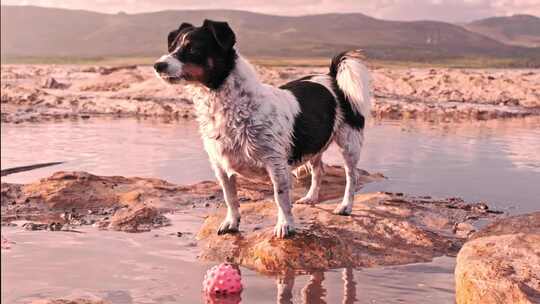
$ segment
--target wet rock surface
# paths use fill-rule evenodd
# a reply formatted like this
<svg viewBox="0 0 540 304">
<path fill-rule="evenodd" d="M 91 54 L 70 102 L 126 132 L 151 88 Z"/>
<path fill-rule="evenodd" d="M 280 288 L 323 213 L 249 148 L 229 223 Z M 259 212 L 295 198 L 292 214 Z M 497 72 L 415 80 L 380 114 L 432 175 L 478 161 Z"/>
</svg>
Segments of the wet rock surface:
<svg viewBox="0 0 540 304">
<path fill-rule="evenodd" d="M 194 207 L 215 207 L 223 205 L 221 187 L 214 181 L 204 181 L 193 185 L 179 186 L 159 179 L 113 176 L 99 176 L 84 172 L 57 172 L 51 176 L 30 184 L 16 184 L 2 183 L 1 196 L 2 224 L 20 220 L 32 221 L 23 228 L 30 230 L 59 230 L 63 226 L 95 225 L 100 228 L 132 232 L 148 231 L 150 229 L 168 225 L 168 220 L 162 214 L 173 210 Z M 239 197 L 245 202 L 258 201 L 272 195 L 272 188 L 269 182 L 264 180 L 257 181 L 239 178 Z M 327 166 L 324 184 L 328 192 L 321 194 L 322 199 L 326 199 L 328 193 L 343 193 L 345 179 L 342 168 Z M 309 183 L 309 176 L 304 172 L 298 170 L 295 191 L 296 198 L 303 195 Z M 361 184 L 382 179 L 382 175 L 359 170 Z"/>
<path fill-rule="evenodd" d="M 96 115 L 135 116 L 155 116 L 170 119 L 193 118 L 192 97 L 195 90 L 189 86 L 170 86 L 157 79 L 150 66 L 102 66 L 2 65 L 1 71 L 2 89 L 1 102 L 3 122 L 41 121 L 55 119 L 90 117 Z M 453 69 L 400 69 L 372 68 L 374 101 L 373 114 L 377 117 L 401 119 L 405 118 L 435 120 L 485 119 L 534 115 L 540 115 L 540 73 L 536 70 L 475 70 Z M 327 73 L 327 67 L 256 67 L 262 81 L 274 85 L 279 85 L 306 75 L 316 73 Z"/>
<path fill-rule="evenodd" d="M 158 209 L 154 207 L 142 206 L 137 206 L 133 207 L 123 208 L 116 211 L 113 215 L 110 220 L 104 219 L 98 223 L 98 226 L 103 229 L 109 229 L 128 232 L 139 232 L 150 231 L 151 229 L 165 226 L 169 224 L 168 220 L 165 216 L 161 215 Z"/>
<path fill-rule="evenodd" d="M 540 303 L 540 211 L 530 214 L 520 215 L 507 218 L 492 223 L 471 236 L 471 240 L 467 242 L 459 252 L 455 271 L 456 289 L 456 303 L 460 304 L 469 303 Z"/>
<path fill-rule="evenodd" d="M 330 201 L 312 206 L 295 204 L 293 212 L 297 221 L 297 233 L 289 239 L 278 239 L 273 236 L 273 226 L 275 222 L 275 207 L 273 202 L 269 200 L 258 203 L 250 203 L 241 205 L 242 216 L 240 233 L 218 237 L 215 232 L 220 222 L 224 217 L 224 213 L 212 215 L 207 218 L 198 236 L 203 244 L 201 258 L 210 260 L 234 262 L 264 273 L 280 273 L 286 271 L 326 270 L 332 268 L 355 267 L 372 267 L 378 265 L 394 265 L 429 261 L 435 257 L 445 255 L 455 255 L 465 240 L 464 236 L 456 235 L 453 229 L 456 224 L 471 222 L 471 218 L 492 216 L 488 209 L 475 209 L 473 204 L 468 204 L 456 199 L 438 200 L 432 198 L 407 196 L 401 193 L 373 193 L 356 196 L 352 216 L 340 216 L 332 213 L 338 201 L 331 199 L 339 197 L 341 193 L 336 192 L 326 195 Z"/>
<path fill-rule="evenodd" d="M 2 224 L 19 220 L 31 221 L 26 227 L 57 231 L 73 231 L 79 225 L 93 225 L 98 228 L 131 232 L 140 232 L 168 225 L 167 212 L 197 208 L 198 212 L 208 215 L 198 235 L 201 259 L 234 262 L 261 272 L 272 273 L 287 271 L 303 271 L 347 267 L 369 267 L 377 265 L 393 265 L 427 261 L 438 256 L 456 254 L 467 236 L 474 232 L 475 219 L 497 216 L 485 203 L 468 203 L 458 198 L 439 200 L 427 196 L 419 197 L 408 196 L 402 193 L 376 193 L 357 195 L 352 216 L 339 216 L 332 213 L 336 203 L 343 196 L 345 180 L 343 167 L 326 166 L 320 196 L 321 204 L 313 205 L 295 204 L 293 210 L 298 226 L 298 232 L 291 239 L 275 239 L 272 234 L 276 213 L 271 184 L 265 180 L 256 181 L 238 178 L 242 217 L 240 234 L 218 236 L 216 231 L 225 211 L 221 189 L 216 182 L 207 181 L 187 186 L 175 185 L 159 179 L 113 176 L 98 176 L 83 172 L 58 172 L 35 183 L 23 185 L 2 183 Z M 295 200 L 303 196 L 309 184 L 309 173 L 301 168 L 295 172 L 293 195 Z M 374 174 L 358 169 L 359 189 L 367 183 L 385 179 L 381 174 Z"/>
</svg>

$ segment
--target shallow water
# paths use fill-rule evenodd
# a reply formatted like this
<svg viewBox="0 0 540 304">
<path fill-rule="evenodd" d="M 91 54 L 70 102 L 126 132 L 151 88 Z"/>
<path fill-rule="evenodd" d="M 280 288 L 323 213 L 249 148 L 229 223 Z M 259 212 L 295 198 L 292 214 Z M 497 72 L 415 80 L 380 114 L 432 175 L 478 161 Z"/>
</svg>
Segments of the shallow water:
<svg viewBox="0 0 540 304">
<path fill-rule="evenodd" d="M 171 215 L 173 226 L 141 234 L 101 232 L 89 227 L 80 230 L 84 233 L 62 232 L 29 232 L 16 228 L 2 227 L 2 235 L 15 242 L 11 249 L 2 251 L 2 303 L 24 303 L 33 298 L 83 296 L 104 298 L 114 303 L 197 303 L 202 301 L 201 284 L 205 271 L 213 264 L 197 261 L 194 235 L 201 220 L 196 209 L 188 214 L 182 213 Z M 361 191 L 395 191 L 436 196 L 460 196 L 468 200 L 483 200 L 510 213 L 521 213 L 540 209 L 540 118 L 449 124 L 385 121 L 371 123 L 366 131 L 366 140 L 359 168 L 381 172 L 388 177 L 387 181 L 369 185 Z M 154 120 L 137 120 L 92 119 L 85 121 L 71 121 L 37 124 L 1 125 L 1 168 L 53 161 L 67 161 L 61 165 L 3 177 L 4 182 L 30 182 L 59 170 L 85 170 L 95 174 L 156 177 L 179 183 L 189 183 L 213 177 L 194 124 L 190 122 L 166 123 Z M 242 303 L 453 303 L 453 271 L 455 259 L 443 256 L 430 263 L 356 270 L 337 270 L 294 277 L 275 278 L 260 275 L 242 268 L 245 289 L 242 295 Z M 325 158 L 329 163 L 341 163 L 332 146 Z M 174 235 L 176 231 L 191 232 L 180 238 Z"/>
<path fill-rule="evenodd" d="M 370 171 L 383 173 L 389 178 L 386 182 L 370 185 L 365 191 L 384 190 L 436 196 L 461 196 L 468 200 L 484 200 L 511 213 L 540 210 L 540 117 L 524 119 L 482 121 L 456 124 L 433 124 L 416 122 L 384 121 L 372 122 L 366 130 L 366 138 L 359 167 Z M 1 130 L 1 168 L 5 168 L 46 162 L 65 161 L 65 164 L 2 177 L 2 181 L 23 183 L 31 182 L 60 170 L 82 170 L 97 174 L 151 177 L 161 178 L 176 183 L 190 183 L 214 177 L 201 143 L 195 122 L 180 122 L 166 123 L 155 120 L 107 119 L 84 120 L 37 124 L 3 124 Z M 341 164 L 341 159 L 332 146 L 325 156 L 327 162 Z"/>
<path fill-rule="evenodd" d="M 213 264 L 196 261 L 197 250 L 194 246 L 194 235 L 201 220 L 192 215 L 176 214 L 171 216 L 174 225 L 148 233 L 130 234 L 118 232 L 101 232 L 88 227 L 81 229 L 82 233 L 62 232 L 25 231 L 17 228 L 3 228 L 3 234 L 16 243 L 8 250 L 2 250 L 2 303 L 26 303 L 31 299 L 65 297 L 98 297 L 114 303 L 198 303 L 205 300 L 201 293 L 204 274 Z M 384 267 L 361 270 L 342 269 L 297 276 L 286 276 L 279 278 L 260 275 L 245 268 L 241 268 L 244 290 L 241 295 L 241 303 L 401 303 L 405 302 L 426 303 L 451 303 L 453 299 L 452 281 L 453 259 L 444 256 L 431 263 L 415 264 L 396 267 Z M 180 238 L 175 236 L 178 230 L 191 232 Z M 214 302 L 219 303 L 239 303 L 240 298 L 229 302 Z"/>
</svg>

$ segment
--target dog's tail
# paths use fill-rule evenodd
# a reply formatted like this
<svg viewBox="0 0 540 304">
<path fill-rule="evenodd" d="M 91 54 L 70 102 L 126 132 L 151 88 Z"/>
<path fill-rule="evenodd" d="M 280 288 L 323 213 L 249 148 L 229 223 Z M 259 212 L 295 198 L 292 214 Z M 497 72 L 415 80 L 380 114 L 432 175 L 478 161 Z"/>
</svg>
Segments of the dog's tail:
<svg viewBox="0 0 540 304">
<path fill-rule="evenodd" d="M 370 87 L 371 77 L 367 68 L 362 62 L 363 56 L 361 50 L 351 50 L 339 54 L 333 58 L 330 68 L 330 75 L 336 79 L 338 87 L 344 94 L 348 102 L 351 104 L 352 110 L 366 118 L 370 115 L 371 105 Z"/>
</svg>

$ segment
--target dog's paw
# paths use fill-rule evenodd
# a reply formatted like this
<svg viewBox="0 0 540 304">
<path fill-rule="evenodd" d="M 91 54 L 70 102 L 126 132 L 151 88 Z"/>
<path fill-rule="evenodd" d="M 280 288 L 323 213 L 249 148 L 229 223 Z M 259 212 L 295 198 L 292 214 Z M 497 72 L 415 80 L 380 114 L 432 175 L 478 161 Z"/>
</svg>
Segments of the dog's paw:
<svg viewBox="0 0 540 304">
<path fill-rule="evenodd" d="M 318 197 L 312 196 L 306 196 L 294 202 L 297 204 L 306 204 L 313 205 L 318 203 Z"/>
<path fill-rule="evenodd" d="M 229 219 L 225 219 L 220 225 L 217 232 L 219 236 L 220 235 L 231 233 L 236 233 L 240 231 L 238 230 L 239 224 L 239 220 Z"/>
<path fill-rule="evenodd" d="M 351 215 L 352 211 L 352 206 L 339 204 L 334 210 L 333 213 L 337 215 L 347 216 Z"/>
<path fill-rule="evenodd" d="M 293 224 L 284 221 L 282 222 L 278 222 L 275 227 L 274 230 L 274 235 L 279 238 L 285 238 L 294 234 L 295 233 L 295 229 Z"/>
</svg>

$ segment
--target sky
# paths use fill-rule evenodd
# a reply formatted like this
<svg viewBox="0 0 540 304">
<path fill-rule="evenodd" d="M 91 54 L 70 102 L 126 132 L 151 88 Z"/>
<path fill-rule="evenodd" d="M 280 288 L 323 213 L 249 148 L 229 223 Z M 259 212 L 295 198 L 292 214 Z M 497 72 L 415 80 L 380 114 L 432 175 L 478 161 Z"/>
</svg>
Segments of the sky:
<svg viewBox="0 0 540 304">
<path fill-rule="evenodd" d="M 174 9 L 234 9 L 278 15 L 301 15 L 337 12 L 342 13 L 360 12 L 378 18 L 396 20 L 437 20 L 451 22 L 465 22 L 493 16 L 506 16 L 516 14 L 528 14 L 540 16 L 540 0 L 345 0 L 341 1 L 323 0 L 212 0 L 206 1 L 194 0 L 57 0 L 0 0 L 2 5 L 31 5 L 89 10 L 110 13 L 124 12 L 129 13 L 135 13 Z"/>
</svg>

